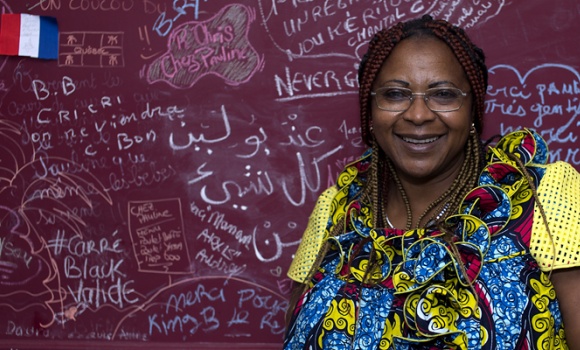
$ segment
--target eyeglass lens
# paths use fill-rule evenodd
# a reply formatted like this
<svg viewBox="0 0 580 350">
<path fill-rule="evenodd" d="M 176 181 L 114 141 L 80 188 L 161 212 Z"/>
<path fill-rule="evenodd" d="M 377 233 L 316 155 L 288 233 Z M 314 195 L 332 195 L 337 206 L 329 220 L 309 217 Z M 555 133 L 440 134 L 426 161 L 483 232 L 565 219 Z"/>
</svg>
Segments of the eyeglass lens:
<svg viewBox="0 0 580 350">
<path fill-rule="evenodd" d="M 374 94 L 377 104 L 380 109 L 391 111 L 405 111 L 410 107 L 414 99 L 418 98 L 423 98 L 428 108 L 434 111 L 451 111 L 459 109 L 462 105 L 464 94 L 460 89 L 454 88 L 439 88 L 429 89 L 424 93 L 413 93 L 410 89 L 387 87 L 378 89 Z"/>
</svg>

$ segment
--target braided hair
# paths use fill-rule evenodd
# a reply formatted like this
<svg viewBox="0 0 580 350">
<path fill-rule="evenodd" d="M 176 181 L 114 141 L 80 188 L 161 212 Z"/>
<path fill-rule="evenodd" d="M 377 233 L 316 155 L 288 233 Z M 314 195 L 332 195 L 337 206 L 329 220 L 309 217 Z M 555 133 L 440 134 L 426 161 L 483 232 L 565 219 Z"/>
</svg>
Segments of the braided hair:
<svg viewBox="0 0 580 350">
<path fill-rule="evenodd" d="M 484 103 L 488 80 L 488 75 L 483 51 L 472 42 L 462 29 L 442 20 L 435 20 L 428 14 L 421 18 L 399 23 L 392 27 L 378 32 L 369 43 L 368 50 L 361 61 L 358 75 L 360 88 L 359 90 L 361 129 L 362 138 L 373 150 L 374 155 L 367 184 L 363 190 L 362 197 L 367 199 L 372 204 L 375 227 L 385 227 L 382 199 L 387 195 L 389 179 L 395 183 L 405 202 L 407 213 L 407 229 L 411 229 L 413 222 L 410 205 L 406 194 L 391 163 L 382 150 L 378 147 L 371 131 L 371 88 L 384 63 L 398 43 L 405 39 L 413 37 L 431 37 L 439 39 L 449 46 L 465 72 L 471 88 L 474 103 L 472 104 L 473 128 L 465 148 L 466 157 L 459 174 L 449 189 L 427 207 L 426 211 L 416 220 L 417 226 L 426 220 L 430 211 L 450 213 L 456 211 L 462 199 L 473 187 L 484 164 L 484 152 L 479 136 L 483 127 Z M 430 220 L 441 221 L 442 217 L 433 216 Z"/>
</svg>

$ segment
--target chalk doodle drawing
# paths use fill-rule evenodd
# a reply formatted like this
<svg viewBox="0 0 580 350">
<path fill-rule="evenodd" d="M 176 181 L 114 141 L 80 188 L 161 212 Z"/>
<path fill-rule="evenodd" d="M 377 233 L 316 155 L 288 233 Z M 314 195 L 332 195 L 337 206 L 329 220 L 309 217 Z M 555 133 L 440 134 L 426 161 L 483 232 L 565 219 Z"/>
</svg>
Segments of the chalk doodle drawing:
<svg viewBox="0 0 580 350">
<path fill-rule="evenodd" d="M 119 68 L 125 65 L 124 58 L 123 45 L 124 33 L 120 32 L 63 32 L 59 34 L 60 45 L 59 56 L 59 66 L 78 67 L 111 68 Z"/>
<path fill-rule="evenodd" d="M 212 74 L 222 78 L 228 85 L 238 85 L 246 82 L 263 66 L 263 60 L 249 42 L 247 37 L 250 25 L 255 19 L 255 13 L 249 8 L 239 4 L 235 4 L 223 8 L 219 13 L 205 21 L 193 21 L 184 23 L 174 29 L 168 38 L 168 51 L 152 63 L 147 70 L 146 78 L 149 83 L 164 82 L 176 88 L 184 89 L 193 86 L 198 80 L 207 75 Z"/>
<path fill-rule="evenodd" d="M 45 291 L 37 295 L 39 303 L 43 303 L 45 308 L 64 318 L 64 310 L 55 311 L 68 296 L 61 284 L 61 277 L 51 250 L 45 248 L 50 245 L 43 231 L 49 227 L 61 227 L 79 237 L 83 236 L 85 223 L 76 210 L 81 207 L 91 207 L 97 197 L 111 205 L 112 200 L 98 179 L 87 171 L 83 171 L 69 160 L 57 157 L 51 157 L 30 147 L 22 147 L 21 142 L 23 135 L 17 123 L 0 119 L 0 136 L 2 140 L 0 156 L 0 195 L 2 202 L 0 209 L 0 274 L 1 300 L 6 295 L 30 294 L 33 285 Z M 62 318 L 54 317 L 45 328 L 56 322 L 63 322 Z M 75 317 L 68 312 L 69 317 Z"/>
</svg>

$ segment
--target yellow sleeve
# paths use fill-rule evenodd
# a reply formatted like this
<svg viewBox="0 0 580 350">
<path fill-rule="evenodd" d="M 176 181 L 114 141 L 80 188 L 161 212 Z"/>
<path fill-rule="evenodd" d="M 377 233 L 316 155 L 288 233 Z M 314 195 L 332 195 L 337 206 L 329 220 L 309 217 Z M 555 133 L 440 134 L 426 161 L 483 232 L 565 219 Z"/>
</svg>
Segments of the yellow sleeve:
<svg viewBox="0 0 580 350">
<path fill-rule="evenodd" d="M 538 203 L 535 203 L 532 235 L 530 245 L 530 251 L 543 271 L 580 266 L 580 175 L 570 164 L 563 162 L 556 162 L 547 166 L 546 172 L 537 190 L 540 202 L 547 219 L 550 232 L 546 229 Z"/>
<path fill-rule="evenodd" d="M 304 233 L 300 244 L 287 273 L 288 277 L 297 282 L 304 283 L 306 282 L 312 267 L 323 244 L 328 237 L 329 233 L 327 227 L 330 215 L 332 201 L 338 191 L 337 186 L 332 186 L 324 191 L 319 197 L 311 215 L 310 216 L 307 227 Z"/>
</svg>

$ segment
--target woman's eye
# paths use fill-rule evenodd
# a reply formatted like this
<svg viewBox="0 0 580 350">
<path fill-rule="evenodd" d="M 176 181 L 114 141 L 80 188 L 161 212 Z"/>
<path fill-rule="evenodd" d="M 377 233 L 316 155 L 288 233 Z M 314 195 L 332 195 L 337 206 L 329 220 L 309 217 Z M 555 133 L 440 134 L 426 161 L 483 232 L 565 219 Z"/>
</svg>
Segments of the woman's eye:
<svg viewBox="0 0 580 350">
<path fill-rule="evenodd" d="M 433 98 L 443 100 L 450 100 L 457 99 L 459 95 L 458 92 L 453 89 L 439 89 L 435 91 L 432 91 L 429 95 L 430 98 Z"/>
<path fill-rule="evenodd" d="M 409 94 L 407 91 L 398 89 L 385 89 L 382 94 L 383 98 L 387 99 L 388 100 L 402 100 L 409 99 Z"/>
</svg>

